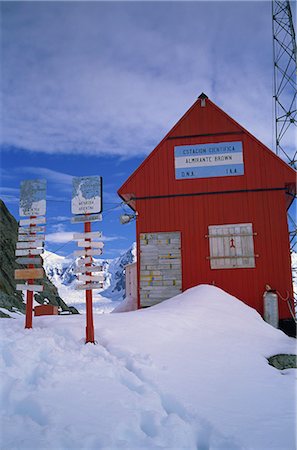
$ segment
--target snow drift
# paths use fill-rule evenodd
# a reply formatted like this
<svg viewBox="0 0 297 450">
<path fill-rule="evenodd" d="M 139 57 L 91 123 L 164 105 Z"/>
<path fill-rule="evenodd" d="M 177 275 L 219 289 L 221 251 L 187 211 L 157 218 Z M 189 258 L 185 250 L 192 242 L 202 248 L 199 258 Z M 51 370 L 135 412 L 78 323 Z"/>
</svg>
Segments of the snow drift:
<svg viewBox="0 0 297 450">
<path fill-rule="evenodd" d="M 2 392 L 1 447 L 6 449 L 115 449 L 119 448 L 138 449 L 256 449 L 261 450 L 282 449 L 295 450 L 295 369 L 280 371 L 268 365 L 266 358 L 277 353 L 295 353 L 295 340 L 266 324 L 256 311 L 216 287 L 201 285 L 151 308 L 133 312 L 95 316 L 95 332 L 98 345 L 84 345 L 85 316 L 35 317 L 33 330 L 23 330 L 23 320 L 1 319 L 2 368 L 1 383 Z"/>
</svg>

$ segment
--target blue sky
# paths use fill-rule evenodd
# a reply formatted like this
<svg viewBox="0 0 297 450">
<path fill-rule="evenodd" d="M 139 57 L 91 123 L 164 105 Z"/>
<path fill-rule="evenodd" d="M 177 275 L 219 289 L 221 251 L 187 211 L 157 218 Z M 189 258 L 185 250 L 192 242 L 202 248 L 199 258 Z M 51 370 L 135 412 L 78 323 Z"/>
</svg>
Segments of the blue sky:
<svg viewBox="0 0 297 450">
<path fill-rule="evenodd" d="M 66 255 L 72 252 L 74 247 L 69 241 L 73 231 L 79 232 L 82 225 L 70 225 L 71 176 L 99 175 L 103 177 L 103 194 L 104 210 L 102 223 L 94 225 L 94 229 L 102 230 L 106 239 L 104 254 L 107 258 L 114 257 L 129 247 L 135 239 L 135 223 L 123 226 L 118 222 L 122 210 L 116 191 L 203 91 L 218 105 L 268 146 L 273 149 L 273 85 L 271 1 L 235 2 L 34 2 L 1 2 L 2 31 L 1 42 L 1 186 L 0 195 L 17 219 L 20 180 L 34 178 L 46 178 L 48 183 L 47 216 L 48 220 L 46 245 L 49 250 Z"/>
</svg>

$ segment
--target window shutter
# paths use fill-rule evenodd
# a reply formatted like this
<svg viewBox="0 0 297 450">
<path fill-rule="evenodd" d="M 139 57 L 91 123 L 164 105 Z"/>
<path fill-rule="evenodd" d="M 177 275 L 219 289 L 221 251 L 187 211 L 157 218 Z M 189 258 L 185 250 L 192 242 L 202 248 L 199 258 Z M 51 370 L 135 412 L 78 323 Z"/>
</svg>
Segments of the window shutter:
<svg viewBox="0 0 297 450">
<path fill-rule="evenodd" d="M 209 238 L 210 256 L 209 255 L 211 269 L 242 268 L 255 268 L 255 257 L 257 257 L 254 252 L 254 244 L 253 237 L 257 233 L 253 233 L 252 224 L 250 223 L 246 223 L 244 224 L 212 225 L 208 227 L 209 233 L 207 236 Z"/>
</svg>

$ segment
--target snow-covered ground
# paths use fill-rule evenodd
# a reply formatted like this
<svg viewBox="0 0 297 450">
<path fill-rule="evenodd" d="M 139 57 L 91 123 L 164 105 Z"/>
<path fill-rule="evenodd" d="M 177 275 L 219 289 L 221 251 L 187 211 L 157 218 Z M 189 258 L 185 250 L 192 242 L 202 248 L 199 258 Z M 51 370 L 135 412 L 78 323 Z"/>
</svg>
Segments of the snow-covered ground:
<svg viewBox="0 0 297 450">
<path fill-rule="evenodd" d="M 36 449 L 40 450 L 89 449 L 213 449 L 294 450 L 296 446 L 295 432 L 296 418 L 296 369 L 280 371 L 268 365 L 266 358 L 277 353 L 296 353 L 296 341 L 265 323 L 256 311 L 216 287 L 203 285 L 191 289 L 176 297 L 148 309 L 126 313 L 95 315 L 95 332 L 98 345 L 84 344 L 85 315 L 34 317 L 34 329 L 23 330 L 23 319 L 1 319 L 2 374 L 1 379 L 1 449 Z"/>
</svg>

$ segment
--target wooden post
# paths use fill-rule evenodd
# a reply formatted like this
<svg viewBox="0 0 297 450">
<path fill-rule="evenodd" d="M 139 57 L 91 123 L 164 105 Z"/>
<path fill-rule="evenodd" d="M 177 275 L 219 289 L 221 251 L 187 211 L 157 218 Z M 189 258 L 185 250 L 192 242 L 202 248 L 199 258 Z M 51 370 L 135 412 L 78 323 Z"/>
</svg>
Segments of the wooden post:
<svg viewBox="0 0 297 450">
<path fill-rule="evenodd" d="M 30 329 L 32 328 L 33 318 L 33 291 L 28 290 L 26 294 L 26 312 L 25 325 L 25 329 Z M 34 280 L 30 279 L 29 278 L 28 283 L 29 285 L 34 284 Z M 28 268 L 34 268 L 34 264 L 30 264 L 29 263 Z M 30 216 L 30 219 L 32 219 L 36 217 L 37 216 Z M 33 256 L 29 255 L 30 259 Z M 37 225 L 32 225 L 32 227 L 36 226 Z"/>
<path fill-rule="evenodd" d="M 86 291 L 86 343 L 90 342 L 91 343 L 95 343 L 94 334 L 93 314 L 92 299 L 92 290 L 90 289 Z M 84 227 L 85 234 L 86 233 L 91 232 L 91 222 L 85 222 Z M 86 272 L 86 275 L 91 275 L 91 272 Z M 91 266 L 91 263 L 87 263 L 86 266 Z M 85 239 L 85 240 L 90 242 L 92 240 L 90 239 Z M 85 282 L 87 283 L 87 284 L 92 282 L 89 281 Z M 87 247 L 84 249 L 90 248 L 92 247 Z"/>
</svg>

